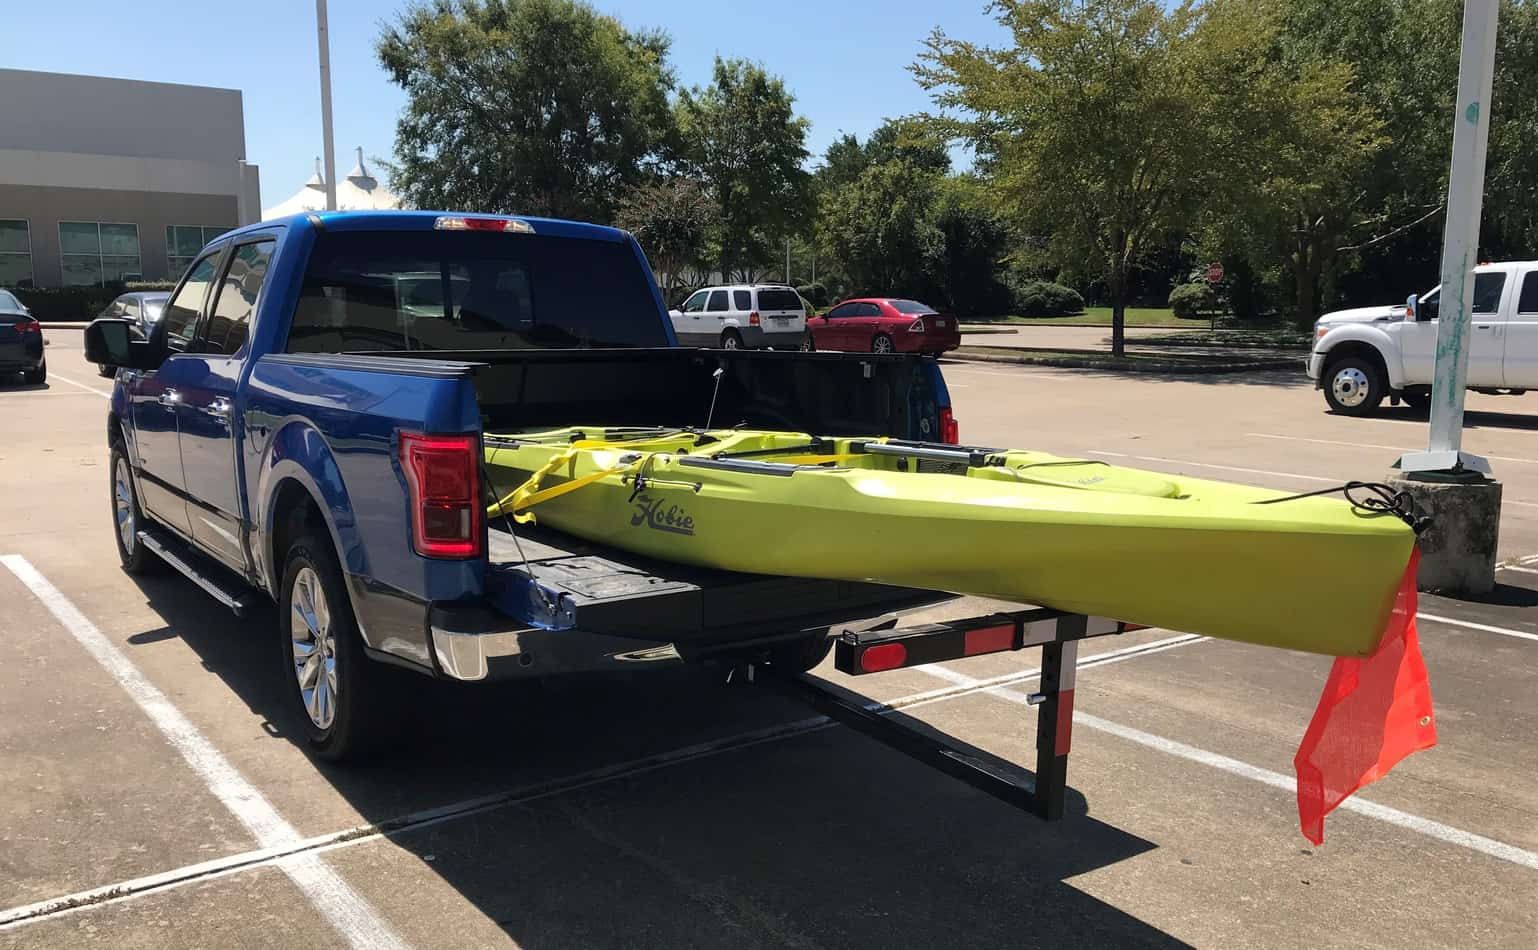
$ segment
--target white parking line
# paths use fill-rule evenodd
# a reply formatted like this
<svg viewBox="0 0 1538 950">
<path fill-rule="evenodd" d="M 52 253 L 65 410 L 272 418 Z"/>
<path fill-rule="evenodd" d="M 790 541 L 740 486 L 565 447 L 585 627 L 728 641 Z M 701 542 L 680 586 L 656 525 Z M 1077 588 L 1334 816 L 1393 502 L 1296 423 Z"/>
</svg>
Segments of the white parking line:
<svg viewBox="0 0 1538 950">
<path fill-rule="evenodd" d="M 1505 570 L 1531 574 L 1538 574 L 1538 569 L 1513 565 L 1498 566 L 1497 570 Z"/>
<path fill-rule="evenodd" d="M 1417 613 L 1417 618 L 1437 623 L 1461 627 L 1522 639 L 1538 641 L 1538 634 L 1488 625 L 1430 614 L 1421 611 Z"/>
<path fill-rule="evenodd" d="M 57 620 L 138 705 L 208 788 L 264 849 L 301 841 L 300 835 L 179 710 L 108 639 L 102 632 L 26 559 L 18 555 L 0 556 L 0 563 L 19 579 Z M 296 854 L 275 862 L 352 948 L 402 948 L 407 945 L 367 901 L 315 854 Z"/>
<path fill-rule="evenodd" d="M 1104 719 L 1076 709 L 1074 713 L 1075 724 L 1111 734 L 1140 745 L 1285 791 L 1290 795 L 1296 792 L 1295 778 L 1255 766 L 1238 760 Z M 1422 834 L 1445 843 L 1474 851 L 1533 870 L 1538 870 L 1538 854 L 1515 846 L 1352 796 L 1339 806 L 1340 810 L 1353 812 Z M 996 687 L 984 693 L 1016 704 L 1029 705 L 1027 694 L 1005 687 Z M 924 671 L 959 686 L 965 686 L 972 678 L 942 667 L 924 667 Z"/>
<path fill-rule="evenodd" d="M 104 398 L 111 399 L 111 393 L 91 386 L 86 385 L 51 372 L 49 378 L 53 380 L 57 380 L 78 388 L 87 392 L 93 393 Z"/>
<path fill-rule="evenodd" d="M 488 811 L 638 776 L 646 773 L 832 727 L 837 724 L 820 715 L 716 739 L 504 792 L 426 809 L 372 825 L 358 826 L 274 847 L 258 849 L 0 911 L 0 932 L 91 908 L 292 860 L 301 854 L 314 855 L 481 814 Z M 970 686 L 951 686 L 917 693 L 886 702 L 869 701 L 863 708 L 881 714 L 944 702 L 988 689 L 1023 682 L 1040 676 L 1039 667 L 975 681 Z M 1081 658 L 1078 669 L 1113 663 L 1207 639 L 1192 634 L 1183 634 Z"/>
<path fill-rule="evenodd" d="M 1161 457 L 1153 457 L 1094 450 L 1090 450 L 1084 454 L 1103 457 L 1121 458 L 1152 462 L 1170 465 L 1193 467 L 1313 481 L 1343 485 L 1350 479 L 1266 470 Z M 1518 501 L 1502 497 L 1502 504 L 1521 507 L 1538 508 L 1538 503 Z"/>
<path fill-rule="evenodd" d="M 1286 435 L 1246 432 L 1247 436 L 1267 439 L 1292 441 L 1360 448 L 1372 448 L 1383 449 L 1400 453 L 1412 451 L 1404 448 L 1382 444 L 1298 437 Z M 1538 464 L 1538 460 L 1494 455 L 1483 455 L 1485 459 L 1508 462 L 1530 464 Z"/>
</svg>

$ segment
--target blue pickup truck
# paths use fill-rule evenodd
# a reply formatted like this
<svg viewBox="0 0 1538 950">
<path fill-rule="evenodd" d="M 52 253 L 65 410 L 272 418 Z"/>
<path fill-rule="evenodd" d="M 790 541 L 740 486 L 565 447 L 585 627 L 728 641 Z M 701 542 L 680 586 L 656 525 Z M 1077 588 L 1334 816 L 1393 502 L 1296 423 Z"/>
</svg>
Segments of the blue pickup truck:
<svg viewBox="0 0 1538 950">
<path fill-rule="evenodd" d="M 405 670 L 462 681 L 595 672 L 748 654 L 806 669 L 827 655 L 829 628 L 938 598 L 932 593 L 860 584 L 709 571 L 655 563 L 551 533 L 486 522 L 484 506 L 513 487 L 488 483 L 482 433 L 570 425 L 700 427 L 712 411 L 717 425 L 957 441 L 946 387 L 935 361 L 908 356 L 680 349 L 642 250 L 627 232 L 548 219 L 422 212 L 309 214 L 245 227 L 221 236 L 193 261 L 146 340 L 126 320 L 103 318 L 86 330 L 87 360 L 118 368 L 107 425 L 116 544 L 130 574 L 171 566 L 238 613 L 268 597 L 277 604 L 273 651 L 314 754 L 333 759 L 354 758 L 388 738 Z"/>
</svg>

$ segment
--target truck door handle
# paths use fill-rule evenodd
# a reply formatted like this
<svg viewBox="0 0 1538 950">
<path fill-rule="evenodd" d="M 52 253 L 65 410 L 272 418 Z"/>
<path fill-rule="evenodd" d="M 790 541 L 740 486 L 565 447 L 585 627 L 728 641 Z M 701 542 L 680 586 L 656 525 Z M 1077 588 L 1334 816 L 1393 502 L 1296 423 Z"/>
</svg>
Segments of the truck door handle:
<svg viewBox="0 0 1538 950">
<path fill-rule="evenodd" d="M 157 398 L 158 403 L 163 406 L 174 406 L 180 403 L 181 397 L 177 390 L 168 388 L 161 392 Z"/>
<path fill-rule="evenodd" d="M 229 399 L 222 397 L 217 397 L 203 410 L 207 415 L 227 421 L 230 417 L 232 408 Z"/>
</svg>

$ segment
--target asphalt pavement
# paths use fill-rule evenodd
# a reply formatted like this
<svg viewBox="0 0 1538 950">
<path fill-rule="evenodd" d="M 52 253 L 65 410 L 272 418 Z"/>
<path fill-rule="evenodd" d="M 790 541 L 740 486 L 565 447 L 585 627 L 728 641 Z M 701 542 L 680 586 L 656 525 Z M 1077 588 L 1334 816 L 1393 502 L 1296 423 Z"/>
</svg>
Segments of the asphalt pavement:
<svg viewBox="0 0 1538 950">
<path fill-rule="evenodd" d="M 0 947 L 891 947 L 896 946 L 1531 947 L 1538 922 L 1538 693 L 1531 685 L 1538 652 L 1538 398 L 1471 396 L 1466 448 L 1488 456 L 1505 485 L 1499 589 L 1481 604 L 1422 598 L 1421 635 L 1438 710 L 1439 747 L 1412 757 L 1329 819 L 1322 848 L 1298 835 L 1290 761 L 1320 691 L 1329 660 L 1152 630 L 1086 642 L 1078 681 L 1068 817 L 1049 825 L 919 765 L 785 699 L 696 670 L 507 688 L 424 684 L 394 754 L 368 769 L 324 766 L 306 757 L 280 693 L 279 641 L 272 610 L 238 621 L 176 575 L 134 579 L 119 571 L 112 542 L 104 427 L 108 382 L 82 361 L 78 331 L 50 329 L 48 386 L 0 385 L 0 626 L 12 651 L 0 674 Z M 1035 448 L 1294 491 L 1382 476 L 1398 453 L 1423 447 L 1427 426 L 1404 411 L 1364 420 L 1335 417 L 1299 373 L 1183 378 L 947 362 L 964 441 Z M 877 701 L 909 700 L 903 714 L 1028 768 L 1034 763 L 1033 650 L 851 679 L 825 666 L 817 674 Z"/>
</svg>

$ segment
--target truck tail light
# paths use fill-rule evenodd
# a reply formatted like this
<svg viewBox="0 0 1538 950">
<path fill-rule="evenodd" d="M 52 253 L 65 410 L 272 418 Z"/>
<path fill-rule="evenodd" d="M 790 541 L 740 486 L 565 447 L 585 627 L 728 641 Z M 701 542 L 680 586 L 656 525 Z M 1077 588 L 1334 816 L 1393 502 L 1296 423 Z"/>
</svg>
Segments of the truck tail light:
<svg viewBox="0 0 1538 950">
<path fill-rule="evenodd" d="M 910 332 L 919 333 L 925 332 L 925 325 L 922 318 L 916 318 L 908 329 Z"/>
<path fill-rule="evenodd" d="M 752 326 L 759 326 L 761 322 L 759 313 L 756 310 L 749 313 L 749 324 Z"/>
<path fill-rule="evenodd" d="M 939 423 L 940 435 L 942 443 L 960 445 L 959 430 L 959 424 L 950 406 L 939 408 Z"/>
<path fill-rule="evenodd" d="M 510 218 L 453 216 L 439 216 L 433 221 L 436 230 L 457 230 L 496 231 L 520 233 L 534 233 L 534 227 L 525 220 Z"/>
<path fill-rule="evenodd" d="M 401 433 L 399 443 L 399 458 L 408 486 L 411 509 L 413 544 L 419 555 L 436 558 L 463 559 L 481 556 L 483 546 L 483 510 L 478 478 L 479 442 L 475 435 L 432 435 Z"/>
</svg>

